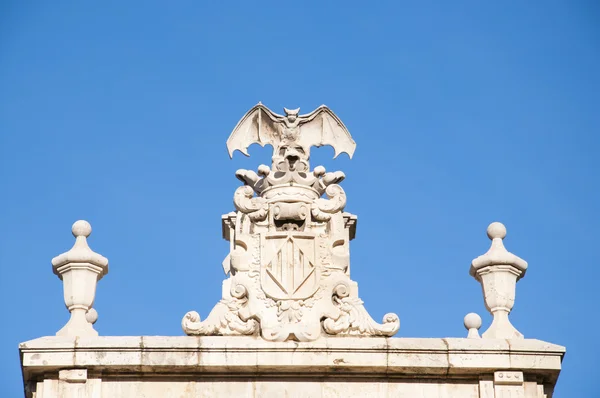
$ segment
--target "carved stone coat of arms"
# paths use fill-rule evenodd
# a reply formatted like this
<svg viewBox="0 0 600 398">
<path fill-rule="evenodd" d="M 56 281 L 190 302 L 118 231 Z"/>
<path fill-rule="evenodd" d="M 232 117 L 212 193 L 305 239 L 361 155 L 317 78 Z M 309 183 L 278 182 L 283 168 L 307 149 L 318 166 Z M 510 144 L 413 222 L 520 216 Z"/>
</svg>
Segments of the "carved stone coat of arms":
<svg viewBox="0 0 600 398">
<path fill-rule="evenodd" d="M 259 103 L 242 118 L 229 137 L 227 144 L 230 157 L 236 149 L 247 155 L 247 147 L 254 143 L 273 146 L 272 167 L 261 165 L 256 172 L 249 170 L 237 170 L 236 177 L 244 183 L 233 195 L 236 211 L 223 216 L 223 235 L 230 243 L 230 252 L 222 263 L 227 277 L 223 284 L 223 297 L 204 321 L 197 312 L 187 312 L 181 325 L 188 335 L 259 335 L 266 340 L 277 341 L 293 340 L 310 341 L 329 335 L 392 336 L 398 331 L 400 323 L 397 314 L 386 314 L 381 324 L 374 321 L 367 312 L 358 296 L 357 284 L 350 279 L 349 243 L 355 236 L 357 216 L 344 212 L 346 194 L 339 184 L 346 176 L 341 172 L 327 172 L 321 165 L 310 171 L 309 158 L 311 146 L 332 145 L 336 156 L 344 151 L 352 158 L 356 145 L 345 126 L 329 108 L 322 106 L 307 115 L 299 115 L 299 110 L 285 110 L 285 115 L 278 115 Z"/>
</svg>

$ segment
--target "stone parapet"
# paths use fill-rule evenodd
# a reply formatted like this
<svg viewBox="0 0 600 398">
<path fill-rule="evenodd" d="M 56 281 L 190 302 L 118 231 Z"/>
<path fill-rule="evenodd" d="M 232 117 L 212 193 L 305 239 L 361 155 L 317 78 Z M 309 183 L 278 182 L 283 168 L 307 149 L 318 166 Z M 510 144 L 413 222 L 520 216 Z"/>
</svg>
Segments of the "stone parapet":
<svg viewBox="0 0 600 398">
<path fill-rule="evenodd" d="M 374 396 L 481 397 L 500 397 L 503 389 L 515 390 L 515 397 L 550 397 L 560 371 L 564 347 L 533 339 L 387 338 L 329 337 L 310 342 L 270 342 L 255 337 L 189 336 L 173 337 L 151 336 L 117 337 L 68 337 L 52 336 L 21 343 L 20 348 L 23 371 L 30 398 L 50 398 L 66 396 L 53 393 L 70 388 L 87 392 L 81 397 L 112 398 L 135 396 L 154 397 L 173 396 L 184 397 L 227 396 L 234 393 L 241 397 L 277 396 L 284 397 Z M 76 370 L 69 379 L 65 379 L 67 370 Z M 88 378 L 92 387 L 84 387 Z M 165 389 L 178 394 L 169 396 Z M 203 395 L 202 391 L 211 391 L 210 395 Z"/>
</svg>

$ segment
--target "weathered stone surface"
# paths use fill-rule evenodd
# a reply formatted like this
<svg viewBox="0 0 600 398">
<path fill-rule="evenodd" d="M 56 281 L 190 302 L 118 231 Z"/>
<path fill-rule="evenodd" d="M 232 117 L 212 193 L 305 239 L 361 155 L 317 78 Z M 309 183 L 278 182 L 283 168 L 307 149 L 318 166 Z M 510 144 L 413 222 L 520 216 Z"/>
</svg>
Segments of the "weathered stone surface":
<svg viewBox="0 0 600 398">
<path fill-rule="evenodd" d="M 418 339 L 377 337 L 368 339 L 356 337 L 325 337 L 313 342 L 270 342 L 256 337 L 244 336 L 225 337 L 219 336 L 181 337 L 140 336 L 136 337 L 105 337 L 83 338 L 47 337 L 22 343 L 20 347 L 26 380 L 34 380 L 41 375 L 51 375 L 71 369 L 87 369 L 100 375 L 103 396 L 118 397 L 143 396 L 160 398 L 162 393 L 173 392 L 182 397 L 204 396 L 198 391 L 209 391 L 224 397 L 230 391 L 241 391 L 249 397 L 270 396 L 279 397 L 288 386 L 288 394 L 302 394 L 311 391 L 315 394 L 297 396 L 334 396 L 347 388 L 349 395 L 360 391 L 391 396 L 429 393 L 431 397 L 468 397 L 478 392 L 480 376 L 494 377 L 496 372 L 522 370 L 524 377 L 542 385 L 556 382 L 565 348 L 536 340 L 521 340 L 512 348 L 509 340 L 477 339 Z M 286 380 L 282 384 L 273 382 L 274 378 Z M 232 379 L 237 381 L 230 385 L 223 381 Z"/>
</svg>

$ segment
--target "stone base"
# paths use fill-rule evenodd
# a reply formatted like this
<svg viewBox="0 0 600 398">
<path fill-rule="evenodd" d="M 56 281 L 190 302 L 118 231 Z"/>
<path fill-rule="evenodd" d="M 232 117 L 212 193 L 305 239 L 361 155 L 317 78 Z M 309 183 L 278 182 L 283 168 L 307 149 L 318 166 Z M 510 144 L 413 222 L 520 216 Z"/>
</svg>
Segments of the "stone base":
<svg viewBox="0 0 600 398">
<path fill-rule="evenodd" d="M 451 397 L 495 398 L 507 396 L 549 398 L 557 379 L 565 349 L 559 346 L 532 339 L 506 340 L 470 339 L 353 338 L 349 337 L 323 338 L 310 343 L 287 342 L 268 342 L 254 337 L 107 337 L 69 338 L 56 336 L 41 338 L 20 344 L 21 357 L 27 398 L 64 398 L 73 397 L 108 398 L 133 397 L 179 397 L 183 398 L 216 397 Z"/>
</svg>

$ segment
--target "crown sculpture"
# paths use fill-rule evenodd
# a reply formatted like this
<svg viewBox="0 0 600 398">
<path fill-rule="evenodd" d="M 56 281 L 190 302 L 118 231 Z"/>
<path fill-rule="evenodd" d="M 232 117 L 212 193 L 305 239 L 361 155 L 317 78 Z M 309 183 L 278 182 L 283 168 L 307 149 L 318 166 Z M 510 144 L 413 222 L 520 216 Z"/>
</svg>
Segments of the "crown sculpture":
<svg viewBox="0 0 600 398">
<path fill-rule="evenodd" d="M 327 172 L 321 165 L 309 170 L 310 147 L 329 145 L 335 149 L 335 158 L 344 151 L 352 158 L 356 145 L 344 124 L 329 108 L 323 105 L 309 114 L 299 115 L 299 109 L 292 110 L 284 109 L 286 115 L 278 115 L 260 103 L 244 115 L 226 142 L 230 158 L 237 149 L 248 157 L 247 148 L 252 144 L 273 145 L 272 166 L 260 165 L 257 172 L 240 169 L 235 176 L 245 184 L 234 192 L 234 205 L 237 211 L 222 216 L 223 237 L 230 242 L 230 252 L 223 262 L 224 273 L 230 277 L 223 282 L 222 298 L 203 322 L 197 312 L 187 312 L 182 321 L 183 330 L 189 335 L 249 335 L 258 334 L 268 341 L 313 341 L 322 335 L 393 336 L 399 329 L 400 323 L 397 314 L 385 314 L 382 324 L 375 322 L 367 312 L 358 294 L 357 283 L 350 279 L 349 242 L 355 236 L 357 216 L 344 212 L 346 194 L 339 184 L 345 177 L 344 172 Z"/>
</svg>

